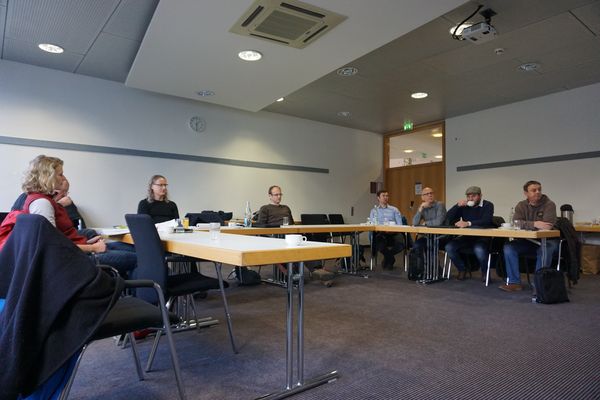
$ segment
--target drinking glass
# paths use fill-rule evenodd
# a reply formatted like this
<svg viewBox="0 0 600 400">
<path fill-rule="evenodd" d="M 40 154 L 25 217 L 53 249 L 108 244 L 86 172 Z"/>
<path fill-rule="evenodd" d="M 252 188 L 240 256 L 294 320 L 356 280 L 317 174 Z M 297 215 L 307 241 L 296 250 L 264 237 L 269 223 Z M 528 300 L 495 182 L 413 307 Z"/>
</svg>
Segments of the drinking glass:
<svg viewBox="0 0 600 400">
<path fill-rule="evenodd" d="M 289 224 L 289 218 L 287 216 L 282 218 L 282 226 L 288 226 Z"/>
<path fill-rule="evenodd" d="M 209 226 L 210 239 L 213 240 L 219 240 L 220 236 L 220 223 L 216 222 L 212 222 Z"/>
</svg>

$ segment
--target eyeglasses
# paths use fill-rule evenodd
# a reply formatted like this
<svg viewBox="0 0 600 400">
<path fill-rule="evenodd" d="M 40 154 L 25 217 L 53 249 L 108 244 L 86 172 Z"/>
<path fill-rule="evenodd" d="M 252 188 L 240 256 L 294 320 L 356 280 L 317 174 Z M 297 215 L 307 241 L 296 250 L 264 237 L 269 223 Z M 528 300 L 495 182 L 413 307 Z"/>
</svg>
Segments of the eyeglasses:
<svg viewBox="0 0 600 400">
<path fill-rule="evenodd" d="M 158 186 L 160 187 L 165 188 L 169 185 L 167 184 L 161 184 L 153 183 L 154 186 Z"/>
<path fill-rule="evenodd" d="M 284 194 L 280 193 L 273 193 L 269 195 L 273 196 L 281 196 Z"/>
<path fill-rule="evenodd" d="M 433 195 L 435 193 L 433 192 L 429 192 L 427 193 L 423 193 L 421 194 L 425 196 L 429 195 Z"/>
</svg>

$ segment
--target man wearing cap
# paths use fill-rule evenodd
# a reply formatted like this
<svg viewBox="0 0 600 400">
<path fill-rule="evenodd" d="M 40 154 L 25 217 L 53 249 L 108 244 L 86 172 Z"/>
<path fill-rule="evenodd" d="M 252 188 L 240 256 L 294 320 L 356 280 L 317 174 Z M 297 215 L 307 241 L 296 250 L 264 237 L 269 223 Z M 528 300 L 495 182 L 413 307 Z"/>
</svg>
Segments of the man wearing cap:
<svg viewBox="0 0 600 400">
<path fill-rule="evenodd" d="M 541 182 L 531 180 L 525 183 L 523 188 L 526 199 L 519 202 L 515 208 L 514 219 L 522 221 L 524 229 L 535 230 L 543 230 L 552 229 L 557 219 L 556 208 L 555 203 L 542 193 Z M 536 256 L 536 271 L 542 267 L 541 246 L 526 239 L 515 239 L 504 246 L 504 255 L 508 281 L 507 283 L 500 286 L 499 289 L 510 292 L 523 290 L 520 283 L 519 260 L 519 256 Z M 546 242 L 546 261 L 549 263 L 557 249 L 559 244 L 557 240 L 548 239 Z"/>
<path fill-rule="evenodd" d="M 493 228 L 493 221 L 494 205 L 489 201 L 482 199 L 481 190 L 479 186 L 471 186 L 466 191 L 466 198 L 459 201 L 448 211 L 447 216 L 448 220 L 452 224 L 459 228 L 477 227 L 478 228 Z M 466 265 L 464 255 L 460 253 L 463 250 L 471 249 L 478 261 L 482 272 L 482 280 L 485 280 L 487 269 L 487 261 L 489 253 L 489 244 L 490 238 L 469 236 L 460 236 L 453 239 L 445 245 L 445 250 L 459 272 L 457 278 L 459 280 L 464 280 L 466 273 Z"/>
</svg>

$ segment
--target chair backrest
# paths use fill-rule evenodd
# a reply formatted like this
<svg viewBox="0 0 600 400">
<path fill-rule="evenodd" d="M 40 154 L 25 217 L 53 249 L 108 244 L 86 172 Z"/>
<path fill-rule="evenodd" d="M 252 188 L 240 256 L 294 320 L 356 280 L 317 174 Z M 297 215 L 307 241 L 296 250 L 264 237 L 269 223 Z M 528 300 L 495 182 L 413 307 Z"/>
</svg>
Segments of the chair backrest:
<svg viewBox="0 0 600 400">
<path fill-rule="evenodd" d="M 7 212 L 0 212 L 0 223 L 2 223 L 2 222 L 6 217 L 9 213 Z"/>
<path fill-rule="evenodd" d="M 330 223 L 328 218 L 326 214 L 301 214 L 301 220 L 302 224 L 307 225 L 313 225 L 328 224 Z"/>
<path fill-rule="evenodd" d="M 329 224 L 329 220 L 326 214 L 301 214 L 301 220 L 302 224 L 307 225 L 318 225 Z M 306 234 L 308 240 L 313 241 L 326 242 L 331 236 L 327 233 L 315 233 L 311 234 Z"/>
<path fill-rule="evenodd" d="M 328 215 L 329 219 L 329 222 L 332 224 L 343 224 L 345 223 L 342 214 L 330 214 Z"/>
<path fill-rule="evenodd" d="M 146 279 L 151 280 L 160 285 L 164 292 L 166 288 L 167 269 L 164 249 L 156 228 L 150 215 L 144 214 L 126 214 L 125 219 L 133 239 L 137 256 L 137 266 L 134 272 L 135 279 Z M 136 289 L 136 296 L 153 304 L 158 304 L 158 299 L 156 293 L 153 289 Z"/>
</svg>

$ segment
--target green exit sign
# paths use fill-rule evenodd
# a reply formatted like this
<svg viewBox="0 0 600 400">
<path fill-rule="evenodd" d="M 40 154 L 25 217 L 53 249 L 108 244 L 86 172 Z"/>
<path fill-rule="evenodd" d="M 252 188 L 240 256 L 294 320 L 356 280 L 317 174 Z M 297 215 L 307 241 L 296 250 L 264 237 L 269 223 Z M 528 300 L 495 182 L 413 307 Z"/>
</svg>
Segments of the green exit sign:
<svg viewBox="0 0 600 400">
<path fill-rule="evenodd" d="M 405 131 L 409 131 L 413 129 L 413 123 L 410 121 L 405 121 L 403 126 L 403 130 Z"/>
</svg>

